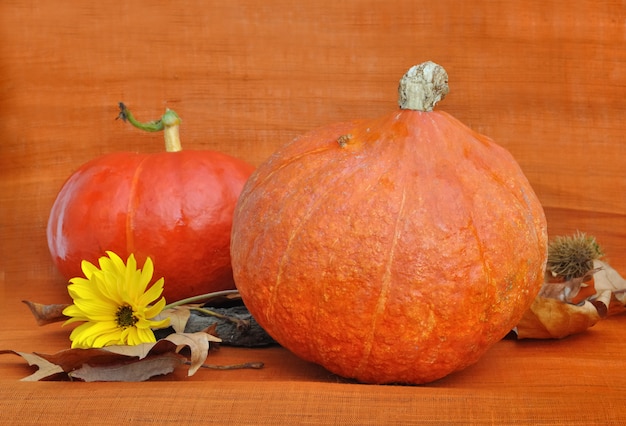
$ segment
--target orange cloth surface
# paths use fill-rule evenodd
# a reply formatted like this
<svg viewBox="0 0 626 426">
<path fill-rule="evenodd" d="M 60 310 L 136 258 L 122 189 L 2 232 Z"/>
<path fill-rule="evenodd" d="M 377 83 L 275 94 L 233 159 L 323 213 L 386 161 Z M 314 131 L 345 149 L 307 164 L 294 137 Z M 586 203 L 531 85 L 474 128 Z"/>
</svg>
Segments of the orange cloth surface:
<svg viewBox="0 0 626 426">
<path fill-rule="evenodd" d="M 75 0 L 48 2 L 9 0 L 0 3 L 0 238 L 0 348 L 51 353 L 69 347 L 69 331 L 56 324 L 38 328 L 21 299 L 50 303 L 68 302 L 65 283 L 53 267 L 46 244 L 46 221 L 55 196 L 65 179 L 83 163 L 101 154 L 118 151 L 156 152 L 162 149 L 162 135 L 145 134 L 116 119 L 118 101 L 124 101 L 140 121 L 156 119 L 169 107 L 182 116 L 182 149 L 211 149 L 226 152 L 258 165 L 282 144 L 315 127 L 334 122 L 381 115 L 396 107 L 397 81 L 410 66 L 431 59 L 448 70 L 451 94 L 437 106 L 504 146 L 516 157 L 546 210 L 550 236 L 582 231 L 596 236 L 612 266 L 626 276 L 626 64 L 624 33 L 626 11 L 622 1 L 577 0 L 568 2 L 363 0 L 298 2 L 284 0 L 83 2 Z M 603 320 L 586 333 L 557 341 L 500 341 L 474 366 L 426 386 L 370 386 L 351 383 L 298 359 L 280 347 L 251 350 L 224 347 L 209 356 L 209 363 L 265 362 L 263 370 L 220 371 L 202 370 L 188 379 L 184 369 L 146 383 L 25 383 L 18 380 L 33 371 L 19 356 L 0 355 L 0 424 L 431 424 L 622 424 L 626 415 L 626 315 Z"/>
<path fill-rule="evenodd" d="M 524 341 L 504 340 L 496 344 L 477 364 L 434 383 L 422 386 L 382 386 L 355 384 L 335 376 L 318 366 L 301 361 L 282 348 L 246 349 L 223 347 L 209 355 L 208 364 L 228 364 L 260 360 L 266 365 L 260 370 L 219 371 L 202 369 L 189 378 L 183 365 L 172 374 L 141 383 L 19 382 L 34 370 L 15 355 L 0 355 L 0 404 L 3 414 L 0 424 L 238 424 L 352 424 L 356 425 L 407 424 L 552 424 L 621 424 L 626 413 L 624 402 L 626 387 L 623 379 L 626 348 L 626 316 L 620 315 L 601 322 L 583 334 L 556 341 Z M 12 290 L 6 296 L 5 324 L 0 331 L 0 346 L 21 351 L 50 353 L 69 347 L 68 332 L 57 323 L 37 328 L 25 305 L 18 302 L 21 292 Z M 48 293 L 43 291 L 36 294 L 45 299 Z"/>
</svg>

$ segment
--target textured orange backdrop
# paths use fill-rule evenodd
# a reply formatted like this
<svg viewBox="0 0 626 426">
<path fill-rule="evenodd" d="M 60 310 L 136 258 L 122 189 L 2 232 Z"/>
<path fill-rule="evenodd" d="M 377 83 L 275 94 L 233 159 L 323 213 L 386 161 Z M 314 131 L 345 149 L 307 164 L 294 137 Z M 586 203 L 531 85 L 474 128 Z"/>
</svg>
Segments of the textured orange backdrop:
<svg viewBox="0 0 626 426">
<path fill-rule="evenodd" d="M 116 119 L 118 101 L 124 101 L 141 121 L 158 118 L 167 107 L 183 116 L 182 141 L 186 148 L 220 150 L 259 164 L 280 145 L 310 129 L 330 122 L 380 115 L 396 107 L 396 83 L 409 66 L 427 60 L 437 61 L 448 70 L 451 92 L 440 106 L 479 132 L 489 135 L 512 152 L 531 182 L 547 212 L 551 236 L 581 230 L 597 236 L 613 266 L 626 275 L 626 79 L 626 7 L 623 1 L 572 0 L 482 1 L 363 0 L 294 2 L 283 0 L 253 1 L 111 1 L 105 2 L 4 0 L 0 5 L 0 269 L 1 299 L 11 303 L 45 294 L 47 301 L 66 300 L 65 286 L 49 258 L 44 230 L 50 207 L 63 181 L 81 164 L 98 155 L 123 150 L 154 152 L 162 149 L 161 136 L 140 133 Z M 18 328 L 18 318 L 5 329 Z"/>
</svg>

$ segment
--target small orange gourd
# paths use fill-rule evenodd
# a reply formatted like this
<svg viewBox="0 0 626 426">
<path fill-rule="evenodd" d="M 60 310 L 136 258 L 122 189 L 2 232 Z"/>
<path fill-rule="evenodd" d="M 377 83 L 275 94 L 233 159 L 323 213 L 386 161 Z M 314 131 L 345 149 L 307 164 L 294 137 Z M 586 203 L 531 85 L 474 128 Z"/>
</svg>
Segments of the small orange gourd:
<svg viewBox="0 0 626 426">
<path fill-rule="evenodd" d="M 166 151 L 155 153 L 118 152 L 101 156 L 82 165 L 64 183 L 52 207 L 47 226 L 47 240 L 52 259 L 60 272 L 67 280 L 82 275 L 81 266 L 82 259 L 94 263 L 110 249 L 125 260 L 132 252 L 141 265 L 149 256 L 155 264 L 154 277 L 165 277 L 164 296 L 171 302 L 219 290 L 234 289 L 229 251 L 232 216 L 238 195 L 254 167 L 239 159 L 216 151 L 182 150 L 179 137 L 180 118 L 169 109 L 161 120 L 145 124 L 137 122 L 121 103 L 122 117 L 137 126 L 150 131 L 164 130 Z"/>
<path fill-rule="evenodd" d="M 518 164 L 508 152 L 488 138 L 473 131 L 447 113 L 431 109 L 449 91 L 445 69 L 429 61 L 410 69 L 400 82 L 400 109 L 377 119 L 335 124 L 313 131 L 284 146 L 255 171 L 245 185 L 235 210 L 231 240 L 231 256 L 235 281 L 245 303 L 260 325 L 284 347 L 306 360 L 320 364 L 336 374 L 363 382 L 420 384 L 432 381 L 471 365 L 515 326 L 542 286 L 547 252 L 546 222 L 543 209 Z"/>
</svg>

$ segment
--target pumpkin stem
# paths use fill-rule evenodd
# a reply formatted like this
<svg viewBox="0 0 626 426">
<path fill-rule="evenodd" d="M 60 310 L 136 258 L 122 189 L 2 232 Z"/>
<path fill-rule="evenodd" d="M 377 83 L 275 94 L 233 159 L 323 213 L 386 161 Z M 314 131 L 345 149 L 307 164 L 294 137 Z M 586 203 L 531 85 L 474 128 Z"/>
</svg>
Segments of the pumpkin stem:
<svg viewBox="0 0 626 426">
<path fill-rule="evenodd" d="M 398 101 L 400 108 L 425 112 L 433 110 L 434 106 L 448 94 L 449 90 L 447 73 L 443 67 L 435 63 L 428 61 L 410 68 L 407 72 L 401 79 L 399 85 L 399 99 Z"/>
<path fill-rule="evenodd" d="M 127 108 L 124 103 L 120 102 L 119 103 L 120 112 L 117 118 L 125 122 L 127 121 L 135 127 L 145 131 L 151 132 L 164 131 L 165 146 L 167 152 L 176 152 L 182 150 L 179 134 L 179 128 L 181 121 L 180 117 L 173 110 L 167 109 L 165 113 L 160 119 L 144 123 L 137 121 L 132 114 Z"/>
</svg>

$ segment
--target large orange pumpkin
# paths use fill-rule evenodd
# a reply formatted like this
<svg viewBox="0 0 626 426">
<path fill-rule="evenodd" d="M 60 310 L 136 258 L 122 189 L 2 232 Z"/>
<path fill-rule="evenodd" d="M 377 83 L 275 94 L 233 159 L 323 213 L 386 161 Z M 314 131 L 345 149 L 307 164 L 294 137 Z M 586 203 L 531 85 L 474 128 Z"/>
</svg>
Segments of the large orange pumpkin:
<svg viewBox="0 0 626 426">
<path fill-rule="evenodd" d="M 125 152 L 109 154 L 95 159 L 83 165 L 70 176 L 61 189 L 53 205 L 47 227 L 48 244 L 53 260 L 63 276 L 68 279 L 81 275 L 81 261 L 85 260 L 95 263 L 109 249 L 124 258 L 133 252 L 141 265 L 148 255 L 155 264 L 154 277 L 165 277 L 164 297 L 170 302 L 209 292 L 234 288 L 230 263 L 229 246 L 233 212 L 238 195 L 254 167 L 238 159 L 218 152 L 181 150 L 178 134 L 178 116 L 170 110 L 164 117 L 167 151 L 149 154 Z"/>
<path fill-rule="evenodd" d="M 473 131 L 445 112 L 431 110 L 448 90 L 446 72 L 439 66 L 430 62 L 412 68 L 400 82 L 400 109 L 377 119 L 330 125 L 304 135 L 279 150 L 255 171 L 242 190 L 235 212 L 231 242 L 231 255 L 235 281 L 245 303 L 260 325 L 283 346 L 302 358 L 319 364 L 339 375 L 370 383 L 427 383 L 469 366 L 514 327 L 542 285 L 547 252 L 546 220 L 539 201 L 512 155 L 489 139 Z"/>
</svg>

